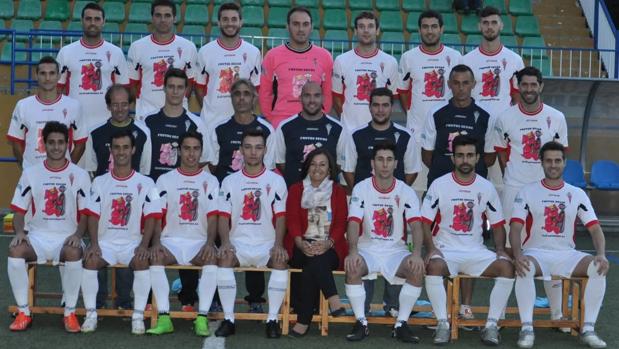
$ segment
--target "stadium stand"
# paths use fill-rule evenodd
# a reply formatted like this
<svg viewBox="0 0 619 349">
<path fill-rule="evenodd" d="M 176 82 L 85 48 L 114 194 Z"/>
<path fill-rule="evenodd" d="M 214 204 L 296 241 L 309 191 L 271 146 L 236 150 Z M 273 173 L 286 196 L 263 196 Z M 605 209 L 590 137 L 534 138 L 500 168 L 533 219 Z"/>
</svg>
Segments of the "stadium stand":
<svg viewBox="0 0 619 349">
<path fill-rule="evenodd" d="M 580 162 L 574 160 L 568 159 L 566 165 L 563 176 L 565 181 L 570 184 L 583 189 L 587 189 L 587 183 L 585 177 L 583 168 Z"/>
<path fill-rule="evenodd" d="M 610 190 L 612 191 L 619 190 L 619 164 L 613 161 L 609 160 L 598 160 L 592 164 L 590 183 L 595 189 L 602 190 Z"/>
</svg>

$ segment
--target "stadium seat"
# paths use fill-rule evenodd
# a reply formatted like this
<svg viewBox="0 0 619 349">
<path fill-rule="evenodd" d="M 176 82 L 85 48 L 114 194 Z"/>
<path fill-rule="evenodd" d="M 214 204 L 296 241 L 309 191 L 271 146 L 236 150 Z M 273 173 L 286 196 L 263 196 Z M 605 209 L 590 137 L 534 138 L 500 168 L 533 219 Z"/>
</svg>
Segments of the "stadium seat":
<svg viewBox="0 0 619 349">
<path fill-rule="evenodd" d="M 125 21 L 125 7 L 115 3 L 107 2 L 103 4 L 103 8 L 105 12 L 106 22 L 114 22 L 119 23 Z"/>
<path fill-rule="evenodd" d="M 262 7 L 264 5 L 264 1 L 262 0 L 241 0 L 241 5 L 242 7 L 249 6 L 258 6 Z"/>
<path fill-rule="evenodd" d="M 460 34 L 451 33 L 447 33 L 443 35 L 441 39 L 442 43 L 448 46 L 452 47 L 457 50 L 461 49 L 462 40 L 461 39 Z"/>
<path fill-rule="evenodd" d="M 208 5 L 210 2 L 210 0 L 187 0 L 187 4 L 203 4 Z"/>
<path fill-rule="evenodd" d="M 41 18 L 41 1 L 37 0 L 20 0 L 18 10 L 16 18 L 18 19 L 22 19 L 37 20 Z"/>
<path fill-rule="evenodd" d="M 219 27 L 215 26 L 212 26 L 208 36 L 207 42 L 209 42 L 216 39 L 219 35 L 220 37 L 220 31 Z"/>
<path fill-rule="evenodd" d="M 273 7 L 269 9 L 268 20 L 267 22 L 269 27 L 274 27 L 285 28 L 287 24 L 287 14 L 290 8 L 280 7 Z"/>
<path fill-rule="evenodd" d="M 506 13 L 505 0 L 484 0 L 484 6 L 491 6 L 496 8 L 501 12 L 499 13 L 504 14 Z"/>
<path fill-rule="evenodd" d="M 57 53 L 57 49 L 55 49 L 53 45 L 49 41 L 45 41 L 41 42 L 37 41 L 32 43 L 31 49 L 32 49 L 30 61 L 33 62 L 37 62 L 45 56 L 49 56 L 56 57 Z"/>
<path fill-rule="evenodd" d="M 383 11 L 380 15 L 380 26 L 382 31 L 396 31 L 402 33 L 403 29 L 402 17 L 399 11 Z"/>
<path fill-rule="evenodd" d="M 455 14 L 453 13 L 445 13 L 447 14 L 443 14 L 444 32 L 445 33 L 459 33 L 457 19 Z"/>
<path fill-rule="evenodd" d="M 81 21 L 70 21 L 66 29 L 66 31 L 71 31 L 82 32 L 82 25 Z"/>
<path fill-rule="evenodd" d="M 264 36 L 262 28 L 252 27 L 243 27 L 241 30 L 241 35 L 244 39 L 246 41 L 250 43 L 260 49 L 262 49 L 264 39 L 260 38 L 253 38 L 256 37 L 260 37 Z"/>
<path fill-rule="evenodd" d="M 419 28 L 418 23 L 418 19 L 421 13 L 419 12 L 409 12 L 406 24 L 406 29 L 412 36 L 414 35 L 417 39 Z"/>
<path fill-rule="evenodd" d="M 47 0 L 46 12 L 45 19 L 48 20 L 66 21 L 70 17 L 69 5 L 69 1 L 65 0 Z"/>
<path fill-rule="evenodd" d="M 372 0 L 351 0 L 349 3 L 349 8 L 352 10 L 362 10 L 369 11 L 373 9 L 373 7 Z"/>
<path fill-rule="evenodd" d="M 295 5 L 298 6 L 303 6 L 311 10 L 313 9 L 317 9 L 319 5 L 319 0 L 295 0 Z"/>
<path fill-rule="evenodd" d="M 523 58 L 539 60 L 541 58 L 548 58 L 548 53 L 546 49 L 546 43 L 542 37 L 524 37 L 523 39 L 522 50 L 521 54 Z"/>
<path fill-rule="evenodd" d="M 516 22 L 515 33 L 520 36 L 539 36 L 541 35 L 537 18 L 534 16 L 518 16 Z"/>
<path fill-rule="evenodd" d="M 0 18 L 7 20 L 13 18 L 14 14 L 14 5 L 13 1 L 2 1 L 4 2 L 0 2 Z"/>
<path fill-rule="evenodd" d="M 264 18 L 263 7 L 258 7 L 253 6 L 249 7 L 245 7 L 242 9 L 243 15 L 243 23 L 245 26 L 256 27 L 262 27 L 264 24 Z M 215 18 L 218 16 L 216 11 L 213 16 Z"/>
<path fill-rule="evenodd" d="M 510 0 L 509 3 L 509 12 L 513 15 L 517 16 L 524 15 L 531 15 L 533 14 L 531 4 L 531 0 Z"/>
<path fill-rule="evenodd" d="M 285 43 L 288 39 L 289 34 L 288 33 L 287 29 L 283 28 L 269 28 L 268 36 L 271 39 L 267 39 L 266 42 L 267 48 L 272 48 L 280 45 Z"/>
<path fill-rule="evenodd" d="M 150 13 L 150 4 L 142 3 L 132 3 L 130 8 L 129 15 L 129 22 L 136 23 L 149 23 L 152 17 Z"/>
<path fill-rule="evenodd" d="M 540 70 L 543 76 L 548 77 L 554 76 L 553 75 L 553 71 L 552 64 L 550 61 L 550 59 L 545 57 L 541 59 L 538 56 L 537 58 L 531 59 L 528 65 L 535 67 Z"/>
<path fill-rule="evenodd" d="M 513 35 L 501 35 L 501 43 L 505 46 L 513 50 L 517 50 L 519 45 L 518 44 L 516 37 Z"/>
<path fill-rule="evenodd" d="M 591 185 L 597 189 L 602 190 L 619 190 L 619 166 L 616 162 L 608 160 L 598 160 L 593 163 L 591 171 L 591 176 L 590 181 Z"/>
<path fill-rule="evenodd" d="M 586 182 L 582 165 L 578 161 L 574 160 L 569 160 L 569 158 L 566 162 L 566 166 L 563 173 L 563 178 L 566 182 L 579 188 L 584 189 L 587 187 L 587 182 Z"/>
<path fill-rule="evenodd" d="M 513 35 L 513 23 L 512 19 L 510 15 L 502 15 L 501 18 L 504 25 L 503 28 L 502 33 L 505 34 Z"/>
<path fill-rule="evenodd" d="M 1 52 L 0 61 L 7 63 L 11 63 L 12 59 L 12 44 L 9 42 L 5 42 Z M 27 60 L 27 53 L 25 52 L 15 51 L 15 63 L 25 63 Z M 25 43 L 21 42 L 17 42 L 15 47 L 22 48 L 26 48 Z"/>
<path fill-rule="evenodd" d="M 204 28 L 204 26 L 200 25 L 187 25 L 187 23 L 179 33 L 189 40 L 193 42 L 197 47 L 200 47 L 206 43 Z"/>
<path fill-rule="evenodd" d="M 402 3 L 402 9 L 407 12 L 421 12 L 425 10 L 426 9 L 425 2 L 424 0 L 403 0 Z"/>
<path fill-rule="evenodd" d="M 292 6 L 292 1 L 290 0 L 268 0 L 268 6 L 271 7 L 283 7 L 287 9 L 285 10 L 289 10 Z"/>
<path fill-rule="evenodd" d="M 376 8 L 380 11 L 399 11 L 400 9 L 400 1 L 398 0 L 378 0 L 380 1 L 376 1 Z"/>
<path fill-rule="evenodd" d="M 77 21 L 81 20 L 81 15 L 83 8 L 90 2 L 88 1 L 76 1 L 73 8 L 72 15 L 72 19 L 73 21 Z M 107 18 L 107 12 L 106 14 L 106 20 Z"/>
<path fill-rule="evenodd" d="M 30 29 L 34 28 L 34 24 L 32 20 L 22 19 L 14 19 L 11 24 L 10 29 L 14 29 L 15 31 L 22 32 L 28 32 L 31 30 Z M 25 42 L 28 41 L 28 35 L 16 35 L 16 40 L 21 42 Z"/>
<path fill-rule="evenodd" d="M 113 33 L 117 33 L 116 34 L 120 32 L 119 24 L 117 23 L 110 23 L 106 22 L 104 25 L 103 30 L 103 32 Z"/>
<path fill-rule="evenodd" d="M 122 41 L 124 45 L 129 45 L 133 42 L 148 34 L 148 28 L 147 24 L 143 23 L 128 23 L 125 27 L 123 33 L 130 33 L 123 35 Z"/>
<path fill-rule="evenodd" d="M 448 13 L 453 11 L 452 0 L 430 0 L 429 7 L 430 9 L 443 13 Z"/>
<path fill-rule="evenodd" d="M 121 45 L 122 47 L 121 35 L 119 25 L 118 23 L 108 22 L 107 21 L 104 25 L 103 30 L 103 38 L 109 42 L 120 47 Z"/>
<path fill-rule="evenodd" d="M 185 13 L 184 22 L 186 24 L 193 24 L 205 26 L 208 23 L 209 19 L 208 11 L 208 7 L 204 5 L 197 5 L 193 4 L 191 5 L 187 5 Z"/>
<path fill-rule="evenodd" d="M 62 32 L 64 29 L 60 21 L 53 21 L 43 20 L 39 25 L 39 30 L 49 30 L 53 31 Z M 37 41 L 48 43 L 50 42 L 50 40 L 54 43 L 59 43 L 61 38 L 57 35 L 52 36 L 47 35 L 43 36 L 37 37 Z"/>
<path fill-rule="evenodd" d="M 323 40 L 339 40 L 350 41 L 350 38 L 347 30 L 328 30 L 330 31 L 325 31 L 324 35 Z"/>
<path fill-rule="evenodd" d="M 326 32 L 321 46 L 333 53 L 333 60 L 338 55 L 351 49 L 351 41 L 348 35 L 348 31 L 344 30 L 331 30 Z"/>
<path fill-rule="evenodd" d="M 406 42 L 402 31 L 398 32 L 383 32 L 380 39 L 381 45 L 381 49 L 387 53 L 393 55 L 400 54 L 406 50 Z"/>
<path fill-rule="evenodd" d="M 348 24 L 345 10 L 330 9 L 324 13 L 322 23 L 323 28 L 327 30 L 332 29 L 336 29 L 343 30 L 347 29 Z"/>
<path fill-rule="evenodd" d="M 467 16 L 462 16 L 461 28 L 461 32 L 467 34 L 478 34 L 480 31 L 478 26 L 479 20 L 479 18 L 475 15 L 469 15 Z"/>
<path fill-rule="evenodd" d="M 478 34 L 468 34 L 466 38 L 465 44 L 467 45 L 465 48 L 465 53 L 467 53 L 475 49 L 480 44 L 482 39 L 482 35 Z"/>
<path fill-rule="evenodd" d="M 323 0 L 321 1 L 323 9 L 345 9 L 346 7 L 346 0 Z"/>
</svg>

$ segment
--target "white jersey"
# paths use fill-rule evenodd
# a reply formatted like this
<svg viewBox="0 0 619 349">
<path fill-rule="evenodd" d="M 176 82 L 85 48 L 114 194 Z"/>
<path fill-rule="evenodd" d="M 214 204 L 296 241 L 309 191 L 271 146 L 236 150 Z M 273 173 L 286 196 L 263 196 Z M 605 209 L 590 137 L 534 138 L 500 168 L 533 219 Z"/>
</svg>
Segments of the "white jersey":
<svg viewBox="0 0 619 349">
<path fill-rule="evenodd" d="M 433 181 L 422 203 L 421 213 L 423 222 L 429 224 L 436 223 L 432 232 L 435 245 L 438 249 L 468 251 L 473 250 L 486 249 L 483 240 L 483 225 L 486 217 L 492 226 L 501 226 L 505 223 L 498 194 L 491 182 L 478 175 L 468 182 L 461 181 L 451 172 L 440 177 Z"/>
<path fill-rule="evenodd" d="M 542 179 L 544 175 L 539 156 L 539 151 L 544 144 L 550 141 L 556 141 L 568 147 L 568 137 L 566 120 L 562 112 L 542 103 L 538 111 L 531 113 L 527 112 L 519 105 L 513 106 L 501 113 L 495 122 L 494 146 L 497 151 L 508 151 L 509 156 L 505 171 L 504 184 L 518 187 Z"/>
<path fill-rule="evenodd" d="M 127 65 L 123 51 L 118 47 L 104 40 L 95 46 L 90 46 L 81 39 L 61 48 L 57 56 L 57 60 L 61 68 L 61 76 L 58 84 L 65 86 L 65 94 L 79 101 L 81 105 L 87 107 L 89 111 L 85 115 L 87 126 L 89 130 L 95 125 L 106 121 L 111 115 L 106 105 L 104 96 L 110 86 L 117 84 L 129 85 L 129 78 Z"/>
<path fill-rule="evenodd" d="M 244 169 L 227 176 L 222 183 L 219 195 L 219 215 L 231 218 L 230 240 L 233 244 L 237 242 L 247 245 L 257 245 L 275 241 L 275 218 L 285 215 L 287 191 L 286 184 L 281 176 L 265 168 L 259 174 L 252 176 L 247 174 Z"/>
<path fill-rule="evenodd" d="M 253 45 L 241 39 L 236 47 L 226 48 L 218 38 L 203 46 L 198 53 L 196 75 L 196 84 L 206 89 L 200 116 L 207 126 L 212 125 L 223 119 L 227 119 L 235 113 L 230 98 L 231 86 L 238 79 L 249 79 L 255 87 L 259 87 L 262 56 L 260 50 Z"/>
<path fill-rule="evenodd" d="M 78 224 L 79 215 L 85 213 L 90 185 L 90 178 L 87 172 L 68 161 L 62 168 L 52 169 L 47 166 L 46 160 L 31 167 L 27 171 L 23 171 L 15 190 L 11 205 L 11 210 L 25 215 L 29 213 L 25 229 L 26 231 L 47 234 L 63 239 L 76 232 Z"/>
<path fill-rule="evenodd" d="M 501 49 L 493 53 L 486 52 L 480 46 L 468 53 L 463 58 L 463 63 L 470 67 L 474 72 L 476 83 L 472 96 L 477 104 L 486 110 L 491 116 L 491 126 L 501 112 L 510 107 L 512 91 L 517 91 L 517 85 L 515 74 L 520 70 L 524 68 L 523 58 L 513 51 L 501 45 Z"/>
<path fill-rule="evenodd" d="M 116 244 L 129 244 L 141 241 L 142 222 L 148 218 L 162 218 L 162 204 L 153 180 L 133 170 L 131 174 L 124 178 L 116 177 L 112 171 L 95 178 L 92 185 L 88 207 L 88 214 L 99 218 L 98 229 L 98 240 L 112 242 Z"/>
<path fill-rule="evenodd" d="M 397 91 L 398 71 L 398 61 L 392 56 L 377 48 L 374 52 L 366 56 L 362 55 L 356 48 L 336 57 L 334 62 L 332 84 L 332 92 L 344 98 L 343 111 L 340 119 L 342 124 L 349 132 L 371 121 L 371 116 L 369 108 L 370 95 L 373 89 L 380 87 L 389 88 L 395 95 Z"/>
<path fill-rule="evenodd" d="M 35 95 L 19 100 L 16 105 L 10 123 L 7 137 L 10 141 L 24 143 L 23 165 L 23 169 L 42 162 L 46 157 L 46 151 L 42 131 L 46 123 L 50 121 L 56 121 L 65 124 L 69 129 L 69 145 L 67 149 L 67 157 L 69 160 L 69 153 L 73 147 L 73 143 L 86 143 L 88 136 L 88 132 L 83 120 L 82 113 L 79 102 L 74 99 L 60 94 L 57 99 L 51 102 L 44 102 Z"/>
<path fill-rule="evenodd" d="M 410 107 L 407 112 L 407 128 L 413 130 L 415 140 L 420 141 L 421 133 L 428 113 L 437 106 L 446 104 L 452 95 L 447 83 L 452 68 L 461 63 L 462 57 L 458 51 L 441 44 L 441 48 L 436 52 L 428 52 L 421 46 L 416 47 L 404 53 L 400 59 L 399 80 L 398 88 L 401 92 L 412 91 Z"/>
<path fill-rule="evenodd" d="M 518 222 L 524 225 L 526 236 L 522 241 L 523 249 L 534 248 L 552 250 L 567 250 L 575 248 L 575 227 L 577 217 L 586 228 L 599 223 L 589 198 L 583 190 L 564 182 L 561 186 L 554 188 L 547 186 L 543 179 L 522 187 L 514 202 L 511 222 Z"/>
<path fill-rule="evenodd" d="M 160 237 L 171 237 L 202 241 L 207 239 L 207 218 L 218 213 L 217 205 L 219 190 L 219 183 L 213 175 L 201 169 L 196 173 L 185 173 L 180 168 L 166 173 L 158 178 L 156 186 L 163 203 L 164 221 L 164 227 Z"/>
<path fill-rule="evenodd" d="M 148 115 L 156 112 L 165 105 L 165 98 L 163 90 L 165 74 L 170 67 L 178 68 L 185 71 L 189 79 L 188 85 L 191 86 L 195 78 L 195 73 L 197 58 L 197 49 L 191 41 L 176 35 L 170 40 L 166 42 L 157 42 L 151 34 L 133 42 L 130 47 L 128 53 L 129 75 L 132 84 L 139 84 L 139 91 L 136 103 L 136 115 L 141 120 Z M 187 101 L 185 97 L 184 106 L 187 110 Z"/>
<path fill-rule="evenodd" d="M 414 190 L 403 182 L 394 178 L 393 184 L 387 191 L 382 191 L 377 187 L 374 177 L 365 179 L 354 186 L 349 207 L 349 220 L 358 222 L 363 229 L 358 241 L 358 248 L 371 250 L 376 253 L 386 252 L 390 253 L 395 250 L 406 249 L 406 224 L 420 219 L 419 200 Z"/>
</svg>

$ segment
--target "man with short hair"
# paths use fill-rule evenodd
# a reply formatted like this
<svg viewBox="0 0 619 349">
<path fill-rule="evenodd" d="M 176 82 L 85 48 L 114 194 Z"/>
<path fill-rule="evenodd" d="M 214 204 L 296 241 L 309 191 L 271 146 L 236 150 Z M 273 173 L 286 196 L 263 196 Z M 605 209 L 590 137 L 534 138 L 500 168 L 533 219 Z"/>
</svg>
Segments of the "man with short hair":
<svg viewBox="0 0 619 349">
<path fill-rule="evenodd" d="M 177 169 L 166 173 L 159 177 L 156 184 L 160 196 L 165 205 L 163 211 L 165 219 L 162 227 L 156 227 L 152 240 L 150 263 L 150 271 L 152 290 L 156 300 L 159 314 L 156 326 L 149 329 L 146 333 L 157 335 L 171 333 L 174 329 L 169 314 L 170 309 L 169 298 L 170 289 L 164 266 L 174 264 L 198 266 L 202 268 L 202 275 L 198 284 L 199 302 L 198 316 L 194 322 L 194 332 L 200 336 L 209 336 L 207 316 L 216 288 L 217 264 L 215 240 L 217 233 L 217 199 L 219 191 L 219 184 L 214 176 L 199 167 L 199 159 L 202 153 L 203 143 L 202 135 L 194 131 L 190 131 L 183 134 L 179 140 L 181 164 Z"/>
<path fill-rule="evenodd" d="M 299 112 L 302 108 L 301 95 L 303 86 L 310 81 L 318 84 L 322 90 L 323 100 L 320 109 L 327 113 L 331 111 L 332 103 L 332 96 L 331 98 L 333 62 L 330 52 L 323 48 L 313 45 L 310 41 L 313 24 L 311 12 L 306 7 L 293 7 L 287 14 L 287 27 L 291 39 L 286 43 L 268 51 L 264 58 L 260 80 L 259 102 L 261 110 L 267 120 L 276 128 L 285 119 Z"/>
<path fill-rule="evenodd" d="M 190 96 L 191 90 L 196 73 L 197 50 L 195 44 L 188 40 L 174 34 L 174 26 L 176 19 L 176 8 L 174 2 L 170 0 L 154 0 L 151 5 L 151 10 L 153 33 L 135 41 L 130 45 L 128 53 L 129 75 L 132 91 L 137 98 L 135 114 L 139 120 L 143 120 L 145 116 L 149 115 L 163 107 L 165 103 L 164 80 L 166 72 L 173 67 L 183 70 L 187 75 L 190 82 L 187 87 L 185 96 Z M 187 98 L 183 98 L 183 106 L 187 109 Z"/>
<path fill-rule="evenodd" d="M 374 146 L 372 164 L 374 175 L 358 183 L 354 188 L 350 202 L 347 235 L 349 246 L 349 253 L 345 260 L 346 282 L 346 294 L 349 299 L 355 316 L 357 320 L 351 333 L 345 337 L 350 341 L 360 341 L 369 335 L 364 306 L 366 294 L 362 281 L 362 277 L 371 273 L 380 273 L 391 284 L 404 284 L 400 292 L 399 299 L 400 308 L 392 335 L 400 341 L 416 344 L 420 339 L 413 334 L 407 323 L 415 303 L 420 295 L 424 271 L 424 263 L 421 257 L 421 250 L 423 238 L 419 220 L 419 201 L 413 189 L 405 183 L 394 178 L 394 171 L 397 166 L 396 147 L 392 142 L 387 141 Z M 414 252 L 410 253 L 404 240 L 407 223 L 412 231 Z"/>
<path fill-rule="evenodd" d="M 378 48 L 377 41 L 380 30 L 378 17 L 373 12 L 361 12 L 354 20 L 354 32 L 358 40 L 355 48 L 338 56 L 334 63 L 332 84 L 333 102 L 336 111 L 340 116 L 340 121 L 347 132 L 351 132 L 360 126 L 365 125 L 372 120 L 370 113 L 370 95 L 373 89 L 383 87 L 390 89 L 393 93 L 397 93 L 398 75 L 398 63 L 396 59 Z"/>
<path fill-rule="evenodd" d="M 268 266 L 272 269 L 268 285 L 268 298 L 269 306 L 266 327 L 266 338 L 279 338 L 281 334 L 278 323 L 278 314 L 288 286 L 287 253 L 283 246 L 283 240 L 285 233 L 285 205 L 287 193 L 286 185 L 282 177 L 267 169 L 263 162 L 266 151 L 266 136 L 263 129 L 248 129 L 243 132 L 241 147 L 243 158 L 243 169 L 228 176 L 223 181 L 219 195 L 219 220 L 218 231 L 221 243 L 219 250 L 219 267 L 217 271 L 217 286 L 224 313 L 224 320 L 216 332 L 217 337 L 226 337 L 235 333 L 234 314 L 234 306 L 236 295 L 236 283 L 233 268 L 238 266 L 243 267 L 251 266 L 262 267 Z"/>
<path fill-rule="evenodd" d="M 23 172 L 16 187 L 11 205 L 14 215 L 15 236 L 10 243 L 7 264 L 9 281 L 18 309 L 17 315 L 10 327 L 10 331 L 23 331 L 31 326 L 32 318 L 28 304 L 28 276 L 26 262 L 44 263 L 52 260 L 55 265 L 63 261 L 65 270 L 61 278 L 64 301 L 64 327 L 67 332 L 80 332 L 80 327 L 75 313 L 75 309 L 79 294 L 82 271 L 82 238 L 86 230 L 86 217 L 84 213 L 88 193 L 90 189 L 90 179 L 87 173 L 66 159 L 66 155 L 69 139 L 69 132 L 65 124 L 53 121 L 46 123 L 42 130 L 42 135 L 46 153 L 46 159 L 40 163 L 33 165 Z M 28 222 L 24 222 L 26 214 L 30 214 Z"/>
<path fill-rule="evenodd" d="M 79 40 L 62 47 L 58 53 L 57 59 L 61 67 L 61 76 L 59 82 L 60 87 L 63 93 L 79 101 L 89 111 L 84 115 L 88 130 L 106 121 L 112 115 L 104 103 L 103 96 L 111 85 L 116 84 L 129 85 L 129 78 L 127 65 L 123 51 L 118 47 L 103 39 L 102 32 L 105 22 L 105 11 L 98 3 L 90 2 L 83 8 L 81 18 L 83 34 Z"/>
<path fill-rule="evenodd" d="M 97 279 L 98 270 L 110 265 L 121 264 L 128 265 L 134 272 L 133 292 L 134 296 L 134 307 L 132 317 L 132 334 L 141 335 L 145 333 L 144 320 L 144 312 L 151 284 L 148 259 L 150 254 L 149 245 L 155 226 L 162 217 L 162 209 L 160 199 L 153 180 L 133 170 L 131 166 L 131 159 L 135 153 L 135 140 L 130 130 L 122 130 L 112 136 L 111 150 L 115 165 L 113 169 L 105 174 L 94 179 L 92 186 L 87 210 L 89 215 L 88 230 L 90 237 L 90 245 L 85 254 L 81 285 L 84 305 L 86 309 L 86 316 L 81 329 L 84 333 L 96 331 L 97 325 L 96 295 L 99 287 Z"/>
<path fill-rule="evenodd" d="M 45 144 L 42 135 L 42 130 L 47 122 L 56 121 L 65 124 L 70 131 L 66 149 L 68 158 L 74 163 L 78 162 L 82 156 L 88 136 L 87 130 L 79 102 L 58 92 L 57 87 L 59 79 L 59 64 L 52 56 L 44 56 L 36 65 L 35 71 L 37 82 L 37 91 L 35 95 L 27 97 L 18 101 L 13 112 L 8 131 L 7 136 L 18 164 L 23 169 L 41 163 L 47 158 Z"/>
<path fill-rule="evenodd" d="M 480 158 L 478 140 L 468 135 L 457 135 L 452 142 L 453 150 L 451 158 L 454 165 L 454 171 L 437 178 L 430 186 L 424 198 L 421 211 L 426 249 L 426 275 L 425 280 L 426 290 L 438 322 L 433 344 L 444 345 L 450 342 L 450 328 L 447 315 L 446 294 L 443 277 L 461 274 L 496 278 L 489 299 L 489 309 L 487 321 L 481 333 L 482 342 L 488 345 L 498 345 L 500 341 L 497 322 L 510 296 L 514 281 L 514 272 L 509 255 L 505 251 L 505 232 L 500 200 L 493 185 L 475 172 L 476 164 Z M 492 227 L 494 234 L 495 252 L 490 251 L 483 243 L 483 227 L 487 218 Z"/>
<path fill-rule="evenodd" d="M 198 53 L 196 75 L 196 90 L 198 98 L 202 106 L 201 117 L 204 123 L 209 127 L 216 124 L 222 120 L 227 120 L 234 112 L 230 102 L 231 94 L 231 87 L 234 82 L 241 78 L 250 80 L 254 86 L 259 86 L 262 57 L 260 49 L 240 38 L 240 33 L 243 23 L 241 9 L 236 3 L 228 2 L 221 5 L 218 10 L 217 14 L 220 36 L 215 40 L 203 46 Z"/>
<path fill-rule="evenodd" d="M 581 189 L 564 182 L 563 175 L 566 160 L 565 153 L 566 148 L 558 142 L 551 141 L 544 144 L 538 152 L 545 178 L 523 186 L 514 201 L 511 222 L 510 237 L 517 276 L 515 286 L 515 291 L 522 326 L 517 344 L 521 348 L 533 348 L 535 337 L 532 324 L 535 295 L 534 277 L 542 276 L 545 280 L 554 276 L 567 277 L 588 277 L 583 293 L 584 313 L 584 322 L 581 331 L 581 342 L 592 348 L 607 348 L 606 344 L 595 332 L 595 324 L 604 298 L 609 264 L 605 254 L 605 238 L 603 232 L 587 194 Z M 578 218 L 591 235 L 596 254 L 593 256 L 575 249 L 575 226 Z M 521 239 L 525 223 L 527 227 L 525 239 Z"/>
</svg>

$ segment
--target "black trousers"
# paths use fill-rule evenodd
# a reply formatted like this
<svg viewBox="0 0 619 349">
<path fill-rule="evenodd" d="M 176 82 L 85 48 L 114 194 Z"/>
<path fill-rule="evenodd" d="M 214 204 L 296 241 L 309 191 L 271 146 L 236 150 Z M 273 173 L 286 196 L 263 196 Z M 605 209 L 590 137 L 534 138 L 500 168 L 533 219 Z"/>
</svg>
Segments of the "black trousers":
<svg viewBox="0 0 619 349">
<path fill-rule="evenodd" d="M 319 293 L 321 290 L 326 299 L 337 294 L 337 290 L 333 276 L 332 271 L 337 269 L 339 262 L 338 256 L 333 248 L 328 250 L 322 255 L 310 257 L 304 255 L 302 251 L 295 246 L 293 250 L 293 256 L 290 265 L 295 268 L 300 268 L 302 271 L 296 280 L 290 279 L 296 283 L 296 301 L 295 309 L 298 315 L 298 322 L 305 325 L 309 325 L 314 311 L 318 307 Z"/>
<path fill-rule="evenodd" d="M 181 269 L 178 271 L 182 286 L 181 290 L 178 295 L 178 298 L 182 305 L 194 305 L 198 300 L 197 289 L 200 275 L 199 271 L 195 270 L 183 270 Z"/>
</svg>

